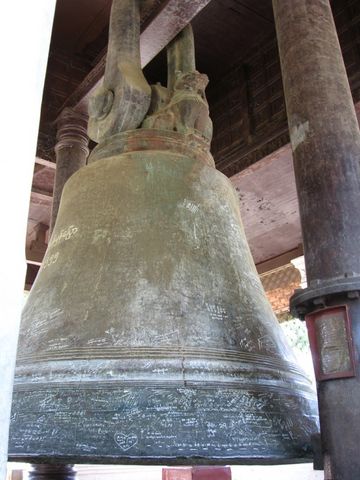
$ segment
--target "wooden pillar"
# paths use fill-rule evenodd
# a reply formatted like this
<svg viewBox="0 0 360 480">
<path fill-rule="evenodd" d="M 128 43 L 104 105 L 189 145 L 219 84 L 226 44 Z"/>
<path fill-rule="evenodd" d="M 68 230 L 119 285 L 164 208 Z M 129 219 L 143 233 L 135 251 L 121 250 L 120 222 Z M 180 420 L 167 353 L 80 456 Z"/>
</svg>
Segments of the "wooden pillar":
<svg viewBox="0 0 360 480">
<path fill-rule="evenodd" d="M 293 153 L 295 174 L 298 192 L 308 287 L 296 293 L 291 300 L 292 308 L 300 316 L 325 307 L 347 303 L 352 323 L 352 333 L 355 349 L 355 376 L 351 378 L 340 378 L 318 382 L 318 393 L 323 452 L 330 460 L 333 480 L 352 480 L 360 477 L 360 400 L 359 360 L 360 342 L 360 308 L 359 301 L 360 279 L 360 135 L 350 90 L 330 6 L 329 0 L 273 0 L 274 13 L 280 56 L 289 128 Z M 332 322 L 327 322 L 320 334 L 321 341 L 330 345 L 337 337 L 337 331 Z M 341 356 L 335 345 L 332 354 Z"/>
<path fill-rule="evenodd" d="M 86 164 L 86 160 L 89 153 L 88 145 L 87 126 L 87 115 L 78 112 L 67 107 L 62 113 L 58 120 L 57 143 L 55 147 L 56 157 L 56 170 L 51 221 L 51 233 L 55 224 L 61 198 L 63 188 L 69 177 Z M 33 464 L 29 474 L 29 480 L 75 480 L 76 473 L 72 465 L 44 464 Z"/>
<path fill-rule="evenodd" d="M 75 480 L 76 476 L 76 472 L 73 467 L 73 465 L 51 464 L 32 464 L 29 473 L 28 480 Z"/>
<path fill-rule="evenodd" d="M 86 164 L 86 160 L 89 155 L 87 129 L 88 117 L 84 114 L 67 107 L 61 114 L 57 121 L 58 130 L 57 133 L 57 143 L 55 147 L 56 159 L 56 169 L 55 182 L 53 196 L 53 203 L 50 230 L 51 233 L 55 224 L 61 198 L 63 188 L 69 177 Z"/>
</svg>

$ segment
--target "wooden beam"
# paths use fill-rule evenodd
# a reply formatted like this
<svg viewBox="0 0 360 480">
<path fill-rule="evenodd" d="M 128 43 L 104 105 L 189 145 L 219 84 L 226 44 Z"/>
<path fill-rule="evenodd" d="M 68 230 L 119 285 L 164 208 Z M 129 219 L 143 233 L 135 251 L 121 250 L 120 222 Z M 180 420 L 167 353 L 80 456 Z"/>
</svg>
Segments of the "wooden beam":
<svg viewBox="0 0 360 480">
<path fill-rule="evenodd" d="M 43 159 L 39 157 L 35 157 L 35 164 L 37 164 L 48 168 L 55 169 L 56 169 L 56 163 Z"/>
<path fill-rule="evenodd" d="M 42 266 L 41 265 L 44 255 L 39 252 L 34 252 L 27 248 L 26 251 L 26 263 L 29 264 L 40 266 Z"/>
<path fill-rule="evenodd" d="M 50 192 L 44 191 L 34 188 L 33 188 L 31 192 L 31 197 L 35 198 L 38 200 L 46 201 L 48 204 L 48 202 L 52 202 L 52 196 Z"/>
<path fill-rule="evenodd" d="M 293 259 L 303 255 L 303 247 L 304 246 L 300 245 L 294 249 L 276 257 L 270 259 L 256 265 L 257 270 L 260 275 L 264 273 L 278 268 L 290 263 Z"/>
<path fill-rule="evenodd" d="M 204 8 L 211 0 L 167 0 L 160 3 L 155 13 L 143 28 L 140 38 L 141 58 L 142 68 L 146 65 Z M 99 61 L 84 79 L 77 88 L 66 100 L 59 113 L 66 107 L 71 107 L 83 111 L 87 109 L 88 100 L 93 92 L 102 81 L 105 69 L 106 57 L 106 50 L 104 50 Z"/>
</svg>

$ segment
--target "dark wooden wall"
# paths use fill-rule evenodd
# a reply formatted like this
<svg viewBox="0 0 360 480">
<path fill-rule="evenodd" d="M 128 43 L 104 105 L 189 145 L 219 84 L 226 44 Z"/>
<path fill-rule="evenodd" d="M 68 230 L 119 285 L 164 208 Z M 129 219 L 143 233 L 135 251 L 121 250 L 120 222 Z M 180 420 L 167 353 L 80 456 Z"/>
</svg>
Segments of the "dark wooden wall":
<svg viewBox="0 0 360 480">
<path fill-rule="evenodd" d="M 211 114 L 214 124 L 214 134 L 212 149 L 218 168 L 228 176 L 234 175 L 289 142 L 285 105 L 281 77 L 280 65 L 275 34 L 275 31 L 257 47 L 249 56 L 239 63 L 222 79 L 210 87 L 208 93 Z M 334 17 L 355 103 L 360 100 L 360 0 L 335 0 L 333 4 Z"/>
<path fill-rule="evenodd" d="M 279 60 L 270 0 L 255 2 L 248 0 L 214 0 L 192 21 L 195 34 L 198 70 L 210 76 L 210 83 L 207 92 L 214 129 L 212 149 L 218 168 L 228 176 L 234 175 L 289 142 Z M 54 162 L 54 150 L 56 131 L 55 120 L 66 100 L 97 62 L 107 43 L 107 24 L 111 0 L 94 0 L 86 5 L 85 11 L 90 15 L 97 2 L 104 5 L 101 18 L 97 18 L 95 33 L 81 25 L 85 33 L 81 35 L 81 46 L 73 33 L 67 38 L 66 22 L 75 23 L 71 28 L 76 31 L 82 29 L 76 26 L 80 17 L 69 13 L 68 8 L 76 8 L 71 0 L 62 0 L 58 5 L 59 14 L 55 22 L 45 87 L 37 156 Z M 355 101 L 360 101 L 360 0 L 332 0 L 333 10 L 346 65 Z M 166 81 L 166 63 L 164 54 L 160 54 L 146 69 L 149 82 Z"/>
</svg>

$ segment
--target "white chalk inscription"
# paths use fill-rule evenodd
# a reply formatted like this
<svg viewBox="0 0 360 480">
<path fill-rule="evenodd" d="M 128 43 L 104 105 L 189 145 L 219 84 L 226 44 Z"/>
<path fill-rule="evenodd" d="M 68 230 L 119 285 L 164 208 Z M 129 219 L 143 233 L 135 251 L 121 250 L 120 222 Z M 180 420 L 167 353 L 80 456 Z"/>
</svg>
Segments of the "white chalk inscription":
<svg viewBox="0 0 360 480">
<path fill-rule="evenodd" d="M 123 451 L 127 451 L 137 444 L 138 443 L 138 439 L 137 435 L 133 433 L 127 434 L 116 432 L 114 436 L 114 439 L 116 443 Z"/>
</svg>

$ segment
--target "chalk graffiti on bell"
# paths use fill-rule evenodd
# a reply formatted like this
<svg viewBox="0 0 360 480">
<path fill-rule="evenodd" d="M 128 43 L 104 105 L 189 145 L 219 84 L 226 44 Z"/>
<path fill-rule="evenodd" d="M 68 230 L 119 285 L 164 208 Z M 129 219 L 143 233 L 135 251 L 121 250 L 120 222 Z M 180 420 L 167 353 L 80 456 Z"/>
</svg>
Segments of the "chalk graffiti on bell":
<svg viewBox="0 0 360 480">
<path fill-rule="evenodd" d="M 121 449 L 121 450 L 126 451 L 130 449 L 135 446 L 138 442 L 138 438 L 136 434 L 132 433 L 128 434 L 125 434 L 120 432 L 116 432 L 114 436 L 114 439 L 116 443 Z"/>
<path fill-rule="evenodd" d="M 199 209 L 199 206 L 189 200 L 186 199 L 185 198 L 181 204 L 182 207 L 187 209 L 193 213 L 197 213 Z"/>
<path fill-rule="evenodd" d="M 57 252 L 53 254 L 46 257 L 42 265 L 43 269 L 45 269 L 52 265 L 56 263 L 59 257 L 59 252 Z"/>
<path fill-rule="evenodd" d="M 51 247 L 53 247 L 64 241 L 70 240 L 70 239 L 76 235 L 78 231 L 78 227 L 74 226 L 75 225 L 71 225 L 66 228 L 62 229 L 61 229 L 60 233 L 54 237 L 51 241 Z"/>
</svg>

